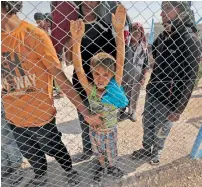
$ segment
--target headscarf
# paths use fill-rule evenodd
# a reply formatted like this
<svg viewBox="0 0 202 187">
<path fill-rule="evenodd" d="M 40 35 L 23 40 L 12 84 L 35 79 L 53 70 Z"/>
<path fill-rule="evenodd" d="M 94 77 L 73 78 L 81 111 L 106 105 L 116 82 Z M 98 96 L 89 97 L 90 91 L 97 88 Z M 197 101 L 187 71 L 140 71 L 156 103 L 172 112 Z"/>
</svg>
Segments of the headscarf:
<svg viewBox="0 0 202 187">
<path fill-rule="evenodd" d="M 198 31 L 196 26 L 193 12 L 190 7 L 189 3 L 186 1 L 164 1 L 163 3 L 162 1 L 162 6 L 166 3 L 170 3 L 174 7 L 178 8 L 180 12 L 179 13 L 177 17 L 173 20 L 172 20 L 167 24 L 169 25 L 170 23 L 171 28 L 171 32 L 178 29 L 179 28 L 183 26 L 191 28 L 194 33 L 197 33 Z"/>
<path fill-rule="evenodd" d="M 147 48 L 147 44 L 145 34 L 144 28 L 142 24 L 138 22 L 134 22 L 132 25 L 132 33 L 134 29 L 135 28 L 141 31 L 141 36 L 139 40 L 139 43 L 142 44 L 143 48 L 146 49 Z M 133 40 L 131 36 L 131 42 Z"/>
</svg>

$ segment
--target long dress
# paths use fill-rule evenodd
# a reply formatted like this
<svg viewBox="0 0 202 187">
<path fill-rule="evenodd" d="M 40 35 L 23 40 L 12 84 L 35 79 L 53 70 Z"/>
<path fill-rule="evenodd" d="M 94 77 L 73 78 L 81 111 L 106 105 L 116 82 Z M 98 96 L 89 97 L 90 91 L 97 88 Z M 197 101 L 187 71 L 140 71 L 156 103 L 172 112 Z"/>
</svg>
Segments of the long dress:
<svg viewBox="0 0 202 187">
<path fill-rule="evenodd" d="M 141 86 L 140 81 L 143 77 L 143 72 L 145 69 L 149 69 L 148 56 L 148 54 L 146 50 L 144 49 L 142 44 L 140 43 L 139 43 L 135 46 L 130 45 L 129 47 L 126 47 L 126 58 L 124 66 L 124 72 L 122 84 L 126 93 L 127 96 L 130 102 L 128 108 L 129 106 L 129 111 L 135 111 L 137 106 L 137 102 L 140 94 L 140 90 Z"/>
</svg>

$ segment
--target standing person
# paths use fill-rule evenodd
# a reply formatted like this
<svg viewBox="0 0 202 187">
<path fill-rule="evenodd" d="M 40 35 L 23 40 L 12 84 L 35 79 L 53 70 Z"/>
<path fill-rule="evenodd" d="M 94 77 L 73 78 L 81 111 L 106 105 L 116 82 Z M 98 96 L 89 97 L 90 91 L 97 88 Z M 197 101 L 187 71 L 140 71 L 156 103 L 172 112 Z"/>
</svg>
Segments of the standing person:
<svg viewBox="0 0 202 187">
<path fill-rule="evenodd" d="M 162 4 L 162 13 L 161 13 L 163 24 L 165 30 L 158 36 L 153 45 L 153 55 L 155 62 L 152 74 L 148 85 L 147 86 L 147 93 L 143 116 L 143 126 L 144 130 L 143 141 L 143 148 L 133 152 L 133 159 L 140 159 L 144 157 L 150 157 L 151 159 L 150 164 L 159 164 L 161 153 L 172 126 L 172 123 L 178 121 L 186 106 L 191 96 L 196 80 L 201 52 L 201 44 L 196 34 L 197 29 L 193 20 L 190 8 L 186 1 L 164 1 Z"/>
<path fill-rule="evenodd" d="M 72 163 L 71 158 L 66 148 L 61 140 L 61 134 L 57 129 L 55 120 L 56 110 L 53 102 L 52 83 L 54 77 L 63 91 L 70 100 L 84 116 L 84 118 L 91 126 L 102 123 L 99 116 L 92 116 L 83 104 L 81 99 L 72 87 L 72 85 L 63 72 L 55 50 L 49 37 L 46 32 L 25 21 L 20 20 L 16 14 L 22 9 L 22 1 L 2 1 L 1 4 L 1 52 L 2 98 L 5 110 L 6 119 L 9 123 L 11 127 L 18 146 L 23 155 L 29 162 L 34 169 L 35 177 L 29 182 L 37 186 L 47 182 L 47 161 L 44 153 L 54 157 L 65 171 L 68 183 L 73 185 L 79 183 L 78 173 L 72 169 Z"/>
<path fill-rule="evenodd" d="M 69 40 L 70 36 L 70 21 L 72 20 L 76 20 L 80 17 L 82 17 L 81 7 L 82 5 L 82 1 L 51 1 L 51 13 L 53 21 L 52 28 L 52 38 L 53 44 L 59 57 L 60 57 L 63 51 L 64 50 L 62 50 L 65 45 L 65 43 Z M 115 13 L 118 3 L 117 1 L 98 1 L 96 2 L 97 6 L 93 9 L 94 14 L 107 24 L 111 24 L 111 13 Z M 91 2 L 86 2 L 89 3 Z"/>
<path fill-rule="evenodd" d="M 140 93 L 140 89 L 142 85 L 143 85 L 145 81 L 146 73 L 147 73 L 149 68 L 148 59 L 148 55 L 146 43 L 146 40 L 143 26 L 139 23 L 135 22 L 132 26 L 132 34 L 130 42 L 130 46 L 128 48 L 127 53 L 130 55 L 127 55 L 124 66 L 124 73 L 123 80 L 122 84 L 129 100 L 128 111 L 128 113 L 125 112 L 126 108 L 125 108 L 120 111 L 119 118 L 120 121 L 124 120 L 128 118 L 135 123 L 136 119 L 136 112 L 137 104 Z"/>
<path fill-rule="evenodd" d="M 1 177 L 4 181 L 5 178 L 9 178 L 12 179 L 12 185 L 17 185 L 23 178 L 24 172 L 21 170 L 20 170 L 23 159 L 19 149 L 13 136 L 13 134 L 10 126 L 6 120 L 5 119 L 5 113 L 4 108 L 2 102 L 1 103 Z"/>
<path fill-rule="evenodd" d="M 99 52 L 105 52 L 112 55 L 114 57 L 116 57 L 116 48 L 115 39 L 112 33 L 112 29 L 111 25 L 106 24 L 95 12 L 96 7 L 98 7 L 100 2 L 98 1 L 82 1 L 79 7 L 80 12 L 80 16 L 83 20 L 85 25 L 85 34 L 81 42 L 81 51 L 83 68 L 89 82 L 93 82 L 93 78 L 92 74 L 90 70 L 90 58 Z M 78 110 L 78 114 L 82 131 L 83 153 L 79 160 L 83 160 L 88 159 L 92 156 L 92 152 L 91 143 L 89 135 L 89 125 L 84 119 L 80 112 Z M 80 95 L 82 99 L 85 106 L 89 106 L 87 95 L 79 80 L 75 71 L 74 71 L 73 75 L 73 79 L 72 79 L 74 87 Z M 71 40 L 67 45 L 68 50 L 66 54 L 66 58 L 70 61 L 72 61 L 72 56 L 71 47 L 72 45 Z"/>
<path fill-rule="evenodd" d="M 38 27 L 42 29 L 44 29 L 44 18 L 45 18 L 43 14 L 39 12 L 38 12 L 34 14 L 34 18 Z"/>
<path fill-rule="evenodd" d="M 50 13 L 45 13 L 44 16 L 44 30 L 50 35 L 51 35 L 51 31 L 52 21 L 52 17 Z"/>
<path fill-rule="evenodd" d="M 117 155 L 117 108 L 124 107 L 129 103 L 122 88 L 120 87 L 122 82 L 123 70 L 125 55 L 124 28 L 126 16 L 126 10 L 123 5 L 119 5 L 112 20 L 113 24 L 116 33 L 117 55 L 116 59 L 109 54 L 102 52 L 97 53 L 96 55 L 92 57 L 89 64 L 94 80 L 93 82 L 89 82 L 83 68 L 81 54 L 81 41 L 84 34 L 85 26 L 82 20 L 80 19 L 76 21 L 71 21 L 71 25 L 70 27 L 73 43 L 73 62 L 76 73 L 81 84 L 85 90 L 87 95 L 91 111 L 91 112 L 95 113 L 102 114 L 102 123 L 95 128 L 90 128 L 90 136 L 92 143 L 93 151 L 96 155 L 98 159 L 98 166 L 94 172 L 94 181 L 100 182 L 102 176 L 106 167 L 107 173 L 117 178 L 123 177 L 123 172 L 113 164 Z"/>
</svg>

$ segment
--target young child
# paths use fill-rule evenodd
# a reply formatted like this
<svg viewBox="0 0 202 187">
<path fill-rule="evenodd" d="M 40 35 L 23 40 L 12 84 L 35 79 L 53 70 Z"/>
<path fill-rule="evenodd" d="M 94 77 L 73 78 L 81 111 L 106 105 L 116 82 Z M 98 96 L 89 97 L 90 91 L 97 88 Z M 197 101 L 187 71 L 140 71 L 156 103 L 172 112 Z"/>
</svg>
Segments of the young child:
<svg viewBox="0 0 202 187">
<path fill-rule="evenodd" d="M 124 32 L 124 28 L 126 17 L 126 12 L 125 8 L 121 4 L 117 8 L 115 15 L 112 14 L 112 21 L 116 34 L 116 39 L 117 53 L 116 60 L 109 54 L 101 52 L 91 58 L 91 69 L 94 80 L 93 85 L 89 83 L 83 68 L 82 65 L 81 51 L 80 50 L 82 37 L 84 34 L 85 27 L 83 21 L 80 19 L 76 21 L 71 21 L 70 31 L 71 31 L 73 42 L 73 64 L 79 80 L 82 86 L 85 90 L 87 94 L 90 106 L 91 112 L 98 114 L 101 114 L 103 123 L 98 126 L 90 126 L 90 135 L 93 148 L 93 152 L 97 155 L 99 161 L 99 165 L 96 170 L 94 174 L 94 180 L 99 182 L 106 168 L 107 173 L 117 178 L 123 177 L 123 172 L 118 168 L 114 166 L 114 162 L 117 155 L 117 108 L 123 108 L 128 105 L 128 101 L 123 90 L 121 86 L 122 77 L 123 73 L 123 69 L 125 54 Z"/>
</svg>

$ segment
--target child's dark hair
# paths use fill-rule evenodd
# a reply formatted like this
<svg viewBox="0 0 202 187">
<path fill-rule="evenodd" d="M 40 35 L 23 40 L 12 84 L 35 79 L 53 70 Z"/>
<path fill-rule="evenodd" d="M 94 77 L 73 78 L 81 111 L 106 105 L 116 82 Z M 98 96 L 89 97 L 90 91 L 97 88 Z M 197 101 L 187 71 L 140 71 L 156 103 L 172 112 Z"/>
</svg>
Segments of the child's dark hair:
<svg viewBox="0 0 202 187">
<path fill-rule="evenodd" d="M 15 14 L 21 11 L 23 5 L 22 3 L 24 2 L 20 1 L 1 1 L 1 7 L 6 10 L 6 12 L 10 15 Z"/>
<path fill-rule="evenodd" d="M 50 13 L 45 13 L 44 16 L 46 21 L 52 22 L 52 17 Z"/>
<path fill-rule="evenodd" d="M 115 73 L 116 69 L 116 61 L 113 56 L 110 55 L 106 53 L 102 52 L 101 52 L 97 54 L 91 58 L 91 67 L 95 68 L 96 67 L 101 66 L 109 70 L 114 73 Z"/>
<path fill-rule="evenodd" d="M 35 21 L 40 20 L 44 20 L 45 18 L 45 16 L 40 12 L 36 12 L 34 15 L 34 17 Z"/>
</svg>

